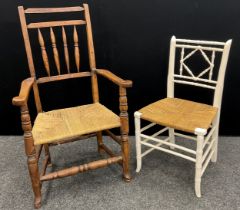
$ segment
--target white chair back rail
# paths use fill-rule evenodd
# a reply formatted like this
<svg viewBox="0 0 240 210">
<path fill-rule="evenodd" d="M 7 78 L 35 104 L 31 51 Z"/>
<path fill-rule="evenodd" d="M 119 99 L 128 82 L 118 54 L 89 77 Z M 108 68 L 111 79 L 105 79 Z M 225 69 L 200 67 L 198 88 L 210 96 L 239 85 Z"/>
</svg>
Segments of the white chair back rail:
<svg viewBox="0 0 240 210">
<path fill-rule="evenodd" d="M 171 40 L 170 47 L 169 63 L 168 78 L 168 97 L 174 97 L 174 83 L 190 85 L 206 88 L 214 90 L 214 95 L 213 106 L 220 108 L 222 96 L 224 80 L 226 67 L 227 63 L 232 40 L 228 40 L 227 42 L 201 41 L 197 40 L 177 39 L 174 35 Z M 199 51 L 208 66 L 199 73 L 198 74 L 194 73 L 186 63 L 187 60 L 191 59 L 192 56 L 197 53 Z M 221 53 L 221 59 L 219 69 L 215 69 L 218 73 L 217 81 L 213 79 L 213 74 L 215 63 L 216 52 Z M 180 48 L 180 67 L 178 72 L 175 68 L 176 56 L 176 49 Z M 191 52 L 186 53 L 187 50 Z M 210 52 L 210 56 L 208 55 Z"/>
</svg>

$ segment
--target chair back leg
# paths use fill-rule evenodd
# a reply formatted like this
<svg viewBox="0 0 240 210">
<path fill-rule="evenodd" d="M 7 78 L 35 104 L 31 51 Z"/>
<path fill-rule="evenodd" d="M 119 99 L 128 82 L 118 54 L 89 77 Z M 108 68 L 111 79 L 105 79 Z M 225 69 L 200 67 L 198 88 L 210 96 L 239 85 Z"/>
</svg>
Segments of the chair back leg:
<svg viewBox="0 0 240 210">
<path fill-rule="evenodd" d="M 219 135 L 218 132 L 219 134 L 218 127 L 219 126 L 217 126 L 213 134 L 212 138 L 216 139 L 215 140 L 213 149 L 214 151 L 214 153 L 211 159 L 211 162 L 217 162 L 218 150 L 218 139 Z"/>
<path fill-rule="evenodd" d="M 175 140 L 174 129 L 173 128 L 169 128 L 169 136 L 170 140 L 169 138 L 170 143 L 175 144 Z M 174 146 L 170 146 L 171 149 L 174 149 Z"/>
<path fill-rule="evenodd" d="M 137 112 L 134 113 L 135 121 L 135 130 L 136 146 L 136 155 L 137 165 L 136 172 L 140 172 L 142 165 L 141 148 L 141 136 L 140 138 L 141 130 L 140 132 L 141 126 L 141 118 L 140 120 L 141 113 Z"/>
<path fill-rule="evenodd" d="M 104 151 L 102 147 L 103 143 L 102 134 L 101 130 L 100 132 L 97 132 L 97 136 L 98 150 L 99 153 L 103 153 Z"/>
<path fill-rule="evenodd" d="M 49 149 L 49 145 L 48 144 L 44 144 L 45 154 L 45 158 L 48 159 L 48 163 L 47 166 L 51 167 L 52 165 L 50 153 Z"/>
<path fill-rule="evenodd" d="M 219 130 L 219 114 L 216 119 L 213 123 L 213 126 L 216 125 L 216 128 L 212 136 L 213 140 L 214 138 L 215 140 L 213 147 L 214 153 L 211 159 L 211 162 L 215 162 L 217 161 L 218 151 L 218 146 Z"/>
</svg>

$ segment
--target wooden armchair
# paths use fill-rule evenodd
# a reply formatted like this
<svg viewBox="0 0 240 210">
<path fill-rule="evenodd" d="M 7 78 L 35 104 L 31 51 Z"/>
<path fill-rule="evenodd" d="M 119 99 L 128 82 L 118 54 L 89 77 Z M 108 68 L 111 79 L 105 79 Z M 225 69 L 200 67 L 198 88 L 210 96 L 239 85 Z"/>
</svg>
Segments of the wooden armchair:
<svg viewBox="0 0 240 210">
<path fill-rule="evenodd" d="M 125 181 L 130 181 L 129 164 L 129 149 L 128 136 L 129 128 L 128 121 L 126 88 L 131 87 L 133 83 L 128 80 L 124 80 L 116 76 L 108 70 L 97 69 L 96 66 L 91 24 L 88 5 L 83 3 L 83 7 L 78 6 L 74 7 L 54 8 L 31 8 L 25 9 L 21 6 L 18 8 L 22 30 L 28 61 L 31 78 L 23 80 L 19 96 L 13 98 L 13 104 L 20 107 L 21 113 L 22 128 L 24 132 L 24 139 L 30 177 L 35 198 L 34 203 L 35 208 L 41 207 L 41 184 L 45 181 L 69 176 L 86 171 L 104 167 L 110 164 L 119 163 L 123 169 L 123 177 Z M 80 106 L 43 112 L 38 86 L 43 83 L 75 78 L 80 78 L 83 77 L 91 77 L 93 103 Z M 98 148 L 99 152 L 104 151 L 111 157 L 99 160 L 82 165 L 69 168 L 46 174 L 46 168 L 51 165 L 51 158 L 49 150 L 49 146 L 59 144 L 67 143 L 81 139 L 90 137 L 97 136 Z M 120 116 L 115 114 L 104 106 L 99 103 L 99 99 L 97 75 L 107 78 L 115 84 L 119 86 Z M 84 12 L 84 20 L 72 20 L 41 22 L 27 23 L 25 14 L 42 13 L 64 13 L 66 12 Z M 32 53 L 29 36 L 29 30 L 38 30 L 38 39 L 47 76 L 37 78 Z M 80 53 L 78 43 L 78 37 L 77 26 L 84 26 L 86 27 L 90 68 L 90 71 L 80 71 Z M 49 28 L 52 50 L 56 67 L 57 75 L 53 75 L 48 57 L 48 54 L 41 28 Z M 61 27 L 62 37 L 62 41 L 64 48 L 64 54 L 66 70 L 60 68 L 60 57 L 58 51 L 56 38 L 54 32 L 55 27 Z M 115 155 L 103 142 L 102 135 L 102 131 L 104 131 L 121 146 L 121 155 Z M 75 65 L 70 65 L 69 53 L 67 37 L 65 30 L 65 26 L 72 27 L 72 32 L 74 43 L 74 51 Z M 33 88 L 35 101 L 38 114 L 32 127 L 28 107 L 28 101 L 29 93 Z M 38 164 L 43 146 L 45 151 L 45 158 L 43 162 L 43 168 L 40 174 Z M 114 135 L 109 129 L 120 127 L 121 133 L 121 138 Z M 72 66 L 76 66 L 76 73 L 72 72 Z"/>
<path fill-rule="evenodd" d="M 142 165 L 142 158 L 154 150 L 162 151 L 188 160 L 194 162 L 195 166 L 195 192 L 197 197 L 201 197 L 201 178 L 210 161 L 216 162 L 217 158 L 218 136 L 220 113 L 225 73 L 232 40 L 226 42 L 204 41 L 195 40 L 177 39 L 173 36 L 171 40 L 170 49 L 168 76 L 167 97 L 144 107 L 135 113 L 136 150 L 137 158 L 137 167 L 136 171 L 140 172 Z M 205 88 L 214 91 L 213 103 L 210 105 L 180 98 L 176 98 L 174 93 L 176 88 L 176 84 L 180 84 Z M 196 149 L 188 148 L 183 145 L 179 145 L 181 141 L 175 142 L 175 137 L 180 137 L 196 141 Z M 150 135 L 145 133 L 151 127 L 159 125 L 165 127 Z M 198 67 L 189 65 L 197 61 L 203 61 L 206 67 L 200 66 L 201 62 L 198 63 Z M 141 121 L 144 120 L 151 123 L 146 126 L 141 128 Z M 148 147 L 145 151 L 142 151 L 142 146 Z M 166 138 L 158 136 L 165 133 Z M 193 60 L 193 62 L 188 61 Z"/>
</svg>

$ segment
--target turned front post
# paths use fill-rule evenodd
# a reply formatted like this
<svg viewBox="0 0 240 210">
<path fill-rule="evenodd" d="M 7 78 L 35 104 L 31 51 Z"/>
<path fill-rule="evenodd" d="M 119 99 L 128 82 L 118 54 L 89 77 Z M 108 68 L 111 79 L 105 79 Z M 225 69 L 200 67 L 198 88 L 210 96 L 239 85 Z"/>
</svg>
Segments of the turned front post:
<svg viewBox="0 0 240 210">
<path fill-rule="evenodd" d="M 123 177 L 125 181 L 130 181 L 131 177 L 130 178 L 129 165 L 129 140 L 128 136 L 129 130 L 128 112 L 127 96 L 126 92 L 126 88 L 120 87 L 119 90 L 120 99 L 119 97 L 120 106 L 120 110 L 121 132 L 121 138 L 122 142 L 121 147 L 122 147 L 123 163 Z"/>
<path fill-rule="evenodd" d="M 33 138 L 32 133 L 32 127 L 29 113 L 27 104 L 21 107 L 21 116 L 22 128 L 24 132 L 24 136 L 25 150 L 27 157 L 28 168 L 31 179 L 33 191 L 35 196 L 34 201 L 35 208 L 40 208 L 41 204 L 41 185 L 38 168 L 38 160 L 36 154 L 36 150 L 35 150 Z"/>
</svg>

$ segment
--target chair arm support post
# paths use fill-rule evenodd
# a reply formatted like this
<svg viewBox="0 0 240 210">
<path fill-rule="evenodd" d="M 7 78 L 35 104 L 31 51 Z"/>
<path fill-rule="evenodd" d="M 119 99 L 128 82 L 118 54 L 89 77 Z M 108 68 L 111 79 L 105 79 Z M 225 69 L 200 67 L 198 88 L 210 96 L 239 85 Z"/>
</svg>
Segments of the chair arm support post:
<svg viewBox="0 0 240 210">
<path fill-rule="evenodd" d="M 121 143 L 123 159 L 123 177 L 125 180 L 126 181 L 130 181 L 131 179 L 131 178 L 129 170 L 129 137 L 128 139 L 129 127 L 128 112 L 127 96 L 126 92 L 126 88 L 120 86 L 119 89 L 119 106 L 120 110 L 121 132 L 121 137 L 122 143 Z"/>
<path fill-rule="evenodd" d="M 96 72 L 96 74 L 100 75 L 106 78 L 111 81 L 117 85 L 121 87 L 127 88 L 132 87 L 132 81 L 130 80 L 124 80 L 121 78 L 117 76 L 108 70 L 102 69 L 93 69 L 94 72 Z"/>
<path fill-rule="evenodd" d="M 21 111 L 21 121 L 22 127 L 24 134 L 25 147 L 25 151 L 27 156 L 31 156 L 36 153 L 33 140 L 32 132 L 32 128 L 31 119 L 29 113 L 28 106 L 26 105 L 20 107 Z"/>
<path fill-rule="evenodd" d="M 31 90 L 34 83 L 35 79 L 34 77 L 29 77 L 31 78 L 28 78 L 22 81 L 19 95 L 13 98 L 12 101 L 13 105 L 18 106 L 23 106 L 27 104 L 28 99 L 30 91 Z"/>
</svg>

